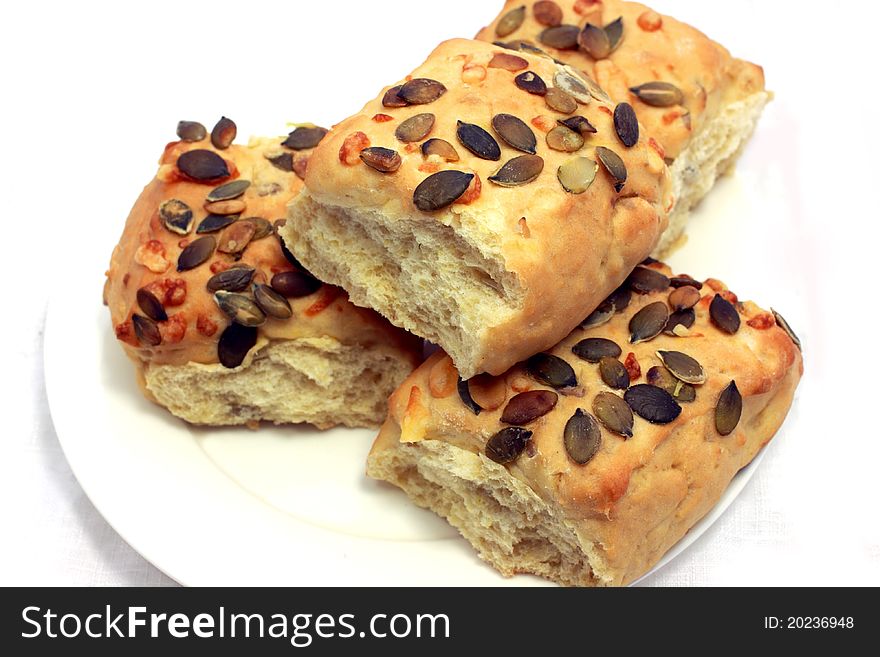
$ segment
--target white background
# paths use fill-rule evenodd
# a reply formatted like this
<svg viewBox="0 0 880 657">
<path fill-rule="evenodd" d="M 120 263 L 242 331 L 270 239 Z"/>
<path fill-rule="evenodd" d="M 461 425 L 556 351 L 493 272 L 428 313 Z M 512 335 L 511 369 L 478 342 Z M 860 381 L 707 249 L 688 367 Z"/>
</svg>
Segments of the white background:
<svg viewBox="0 0 880 657">
<path fill-rule="evenodd" d="M 108 260 L 131 203 L 154 172 L 156 159 L 180 118 L 198 119 L 210 126 L 222 113 L 239 120 L 239 134 L 284 132 L 286 121 L 313 121 L 328 125 L 357 109 L 383 85 L 409 72 L 442 38 L 472 35 L 499 10 L 498 0 L 306 2 L 215 2 L 7 3 L 0 27 L 0 165 L 2 172 L 0 382 L 3 415 L 0 448 L 0 584 L 169 584 L 173 583 L 126 545 L 93 508 L 65 462 L 49 416 L 42 376 L 42 331 L 48 297 L 79 285 L 64 273 L 86 240 L 104 243 Z M 880 527 L 878 523 L 878 464 L 880 460 L 877 283 L 878 164 L 876 54 L 878 10 L 865 2 L 721 2 L 658 0 L 653 7 L 692 23 L 745 58 L 761 63 L 776 95 L 745 157 L 777 173 L 785 206 L 761 213 L 767 227 L 749 236 L 748 248 L 727 248 L 738 234 L 735 220 L 719 225 L 717 251 L 675 255 L 693 272 L 725 279 L 744 296 L 796 310 L 789 319 L 805 340 L 807 372 L 795 408 L 798 429 L 775 441 L 750 485 L 722 519 L 687 552 L 646 582 L 654 585 L 819 584 L 880 584 Z M 83 409 L 81 440 L 89 440 L 88 408 Z M 776 212 L 796 222 L 775 230 Z"/>
</svg>

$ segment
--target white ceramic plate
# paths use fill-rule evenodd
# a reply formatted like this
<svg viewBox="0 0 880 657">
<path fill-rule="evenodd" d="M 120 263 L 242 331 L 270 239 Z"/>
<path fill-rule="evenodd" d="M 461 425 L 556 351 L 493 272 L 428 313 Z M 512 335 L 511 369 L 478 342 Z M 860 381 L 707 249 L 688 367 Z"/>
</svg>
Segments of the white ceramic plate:
<svg viewBox="0 0 880 657">
<path fill-rule="evenodd" d="M 506 580 L 482 562 L 452 528 L 431 513 L 412 506 L 402 492 L 364 477 L 364 461 L 373 437 L 372 431 L 337 429 L 322 432 L 305 426 L 259 429 L 198 429 L 181 422 L 140 396 L 131 367 L 112 334 L 106 308 L 101 306 L 102 269 L 107 253 L 95 253 L 78 259 L 70 275 L 83 283 L 56 295 L 50 304 L 45 337 L 45 367 L 49 401 L 58 436 L 76 476 L 93 503 L 124 539 L 171 578 L 189 585 L 542 585 L 544 581 L 526 575 Z M 706 249 L 733 220 L 746 233 L 750 222 L 761 221 L 757 208 L 779 202 L 752 181 L 748 157 L 737 175 L 722 181 L 694 219 L 689 244 L 672 259 L 674 267 L 703 277 L 713 270 L 699 266 Z M 662 567 L 694 542 L 730 505 L 754 473 L 760 457 L 738 474 L 716 507 L 668 553 L 657 567 Z M 736 234 L 725 243 L 737 249 Z"/>
<path fill-rule="evenodd" d="M 306 426 L 221 429 L 192 428 L 144 399 L 137 389 L 130 364 L 112 336 L 105 307 L 93 302 L 89 321 L 68 322 L 84 300 L 73 294 L 57 296 L 50 305 L 45 338 L 45 367 L 49 401 L 56 430 L 72 469 L 95 506 L 128 543 L 174 580 L 190 585 L 540 585 L 545 582 L 527 575 L 506 580 L 477 558 L 467 543 L 439 517 L 413 506 L 402 492 L 366 478 L 363 469 L 374 431 L 337 429 L 322 432 Z M 755 462 L 739 473 L 717 507 L 666 555 L 659 568 L 695 541 L 735 498 L 754 472 Z M 87 295 L 94 299 L 102 281 L 93 273 Z"/>
</svg>

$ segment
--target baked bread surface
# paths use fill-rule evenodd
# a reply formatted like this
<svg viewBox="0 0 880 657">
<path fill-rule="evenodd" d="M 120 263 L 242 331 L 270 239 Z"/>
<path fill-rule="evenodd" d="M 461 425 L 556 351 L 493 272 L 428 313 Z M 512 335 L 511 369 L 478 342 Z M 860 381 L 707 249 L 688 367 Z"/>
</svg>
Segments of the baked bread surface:
<svg viewBox="0 0 880 657">
<path fill-rule="evenodd" d="M 309 422 L 325 427 L 340 423 L 361 426 L 382 423 L 386 395 L 420 361 L 420 341 L 387 323 L 376 313 L 350 304 L 343 289 L 315 283 L 312 293 L 288 299 L 293 315 L 288 319 L 270 318 L 257 328 L 257 341 L 238 367 L 223 367 L 218 358 L 218 342 L 231 321 L 220 309 L 206 283 L 213 275 L 241 264 L 256 269 L 252 282 L 241 293 L 252 298 L 253 284 L 269 284 L 276 273 L 302 270 L 286 258 L 274 231 L 250 242 L 239 254 L 222 253 L 218 248 L 228 237 L 224 230 L 200 234 L 195 231 L 208 212 L 206 195 L 215 187 L 236 180 L 249 180 L 251 184 L 237 200 L 245 202 L 239 218 L 259 217 L 271 223 L 284 218 L 287 203 L 303 184 L 294 171 L 274 166 L 268 159 L 285 152 L 281 137 L 252 139 L 249 144 L 217 149 L 207 138 L 197 142 L 176 141 L 165 146 L 156 177 L 145 188 L 132 209 L 110 262 L 104 294 L 117 338 L 138 369 L 138 380 L 147 396 L 191 423 L 216 425 L 253 423 L 263 419 L 275 422 Z M 218 154 L 226 163 L 229 175 L 206 183 L 187 178 L 176 165 L 181 155 L 197 149 Z M 168 318 L 154 323 L 161 339 L 141 339 L 133 324 L 133 315 L 146 316 L 137 295 L 145 288 L 161 303 Z M 193 224 L 186 236 L 167 230 L 160 216 L 160 206 L 173 198 L 184 203 L 193 211 Z M 214 236 L 217 246 L 206 261 L 190 270 L 178 271 L 178 260 L 185 247 L 204 235 Z M 311 150 L 293 152 L 294 161 L 307 159 Z"/>
<path fill-rule="evenodd" d="M 548 45 L 541 35 L 547 28 L 536 20 L 533 1 L 508 0 L 496 19 L 478 33 L 477 39 L 491 42 L 525 40 L 546 51 L 553 56 L 587 73 L 615 100 L 632 103 L 647 133 L 662 145 L 667 156 L 674 159 L 687 147 L 690 141 L 724 106 L 764 91 L 763 71 L 759 66 L 731 56 L 728 50 L 695 28 L 670 16 L 660 14 L 640 3 L 617 0 L 603 0 L 599 2 L 580 2 L 576 0 L 561 0 L 555 3 L 562 12 L 562 24 L 583 27 L 589 23 L 603 27 L 618 18 L 623 18 L 623 36 L 618 47 L 605 58 L 595 59 L 582 48 L 561 50 Z M 683 102 L 667 106 L 653 106 L 639 100 L 629 89 L 653 81 L 670 82 L 682 92 Z M 497 35 L 498 21 L 510 11 L 522 6 L 527 7 L 521 27 L 504 37 Z"/>
<path fill-rule="evenodd" d="M 764 74 L 760 66 L 732 57 L 728 50 L 698 30 L 670 16 L 663 15 L 640 3 L 617 0 L 560 0 L 553 2 L 508 0 L 495 19 L 475 37 L 488 42 L 501 41 L 516 47 L 523 41 L 543 49 L 550 55 L 590 75 L 616 102 L 631 102 L 648 136 L 660 146 L 670 165 L 677 204 L 670 218 L 670 226 L 655 252 L 661 253 L 669 249 L 681 234 L 689 212 L 711 188 L 717 178 L 731 168 L 754 129 L 761 112 L 771 95 L 764 88 Z M 603 27 L 621 18 L 624 33 L 618 45 L 607 57 L 593 58 L 583 46 L 570 49 L 554 48 L 547 32 L 548 26 L 537 19 L 551 14 L 560 17 L 560 24 L 583 28 L 588 24 Z M 658 81 L 671 84 L 681 92 L 681 101 L 660 106 L 649 104 L 632 92 L 631 88 Z M 518 28 L 502 37 L 498 32 L 499 21 L 521 7 L 525 8 Z M 555 12 L 548 11 L 548 5 L 556 6 Z"/>
<path fill-rule="evenodd" d="M 354 303 L 374 308 L 396 324 L 443 346 L 466 377 L 482 371 L 501 373 L 518 360 L 557 342 L 627 276 L 628 272 L 656 246 L 673 202 L 664 160 L 643 135 L 631 149 L 621 143 L 613 124 L 614 105 L 597 98 L 568 114 L 551 110 L 543 97 L 519 89 L 514 78 L 530 70 L 551 86 L 562 68 L 547 58 L 520 53 L 523 69 L 512 71 L 490 65 L 495 55 L 511 56 L 504 48 L 465 39 L 443 42 L 407 79 L 427 78 L 441 82 L 448 90 L 432 103 L 405 107 L 384 107 L 382 100 L 388 87 L 358 113 L 336 126 L 312 154 L 303 192 L 291 205 L 288 221 L 280 231 L 302 263 L 323 280 L 345 287 Z M 544 169 L 532 183 L 504 188 L 488 180 L 503 164 L 523 153 L 508 146 L 491 127 L 494 115 L 513 114 L 533 130 Z M 558 168 L 576 156 L 596 160 L 599 145 L 615 151 L 626 164 L 627 177 L 620 193 L 600 163 L 590 187 L 578 195 L 565 191 L 557 177 Z M 414 189 L 430 175 L 446 169 L 476 174 L 480 191 L 469 190 L 456 203 L 433 212 L 418 211 L 413 201 Z M 461 159 L 451 162 L 421 154 L 420 143 L 403 144 L 394 134 L 403 121 L 420 113 L 433 113 L 436 122 L 425 139 L 440 138 L 453 145 Z M 561 152 L 547 147 L 546 134 L 573 114 L 585 116 L 596 129 L 577 152 Z M 457 138 L 457 121 L 479 125 L 499 142 L 501 154 L 497 161 L 477 158 Z M 380 173 L 353 157 L 349 165 L 341 160 L 365 146 L 390 148 L 398 152 L 403 164 L 394 173 Z"/>
<path fill-rule="evenodd" d="M 457 380 L 449 358 L 440 351 L 418 368 L 391 397 L 389 416 L 368 458 L 368 474 L 402 488 L 415 502 L 444 516 L 475 546 L 481 557 L 509 576 L 521 572 L 538 574 L 565 585 L 625 585 L 645 573 L 716 503 L 734 475 L 772 438 L 787 414 L 802 370 L 801 352 L 773 314 L 749 302 L 740 303 L 721 282 L 710 278 L 702 288 L 693 326 L 680 337 L 665 334 L 631 345 L 629 323 L 638 310 L 667 298 L 673 288 L 633 295 L 629 306 L 605 324 L 587 330 L 577 329 L 549 352 L 570 364 L 577 376 L 577 386 L 562 392 L 536 380 L 522 364 L 495 378 L 480 377 L 468 385 L 474 399 L 492 401 L 476 416 L 447 379 Z M 582 340 L 597 337 L 610 339 L 622 349 L 619 360 L 626 363 L 631 387 L 647 383 L 650 368 L 664 368 L 658 351 L 677 350 L 697 360 L 705 372 L 705 383 L 695 386 L 695 400 L 679 402 L 680 416 L 665 424 L 654 424 L 635 414 L 631 437 L 625 438 L 601 426 L 601 442 L 594 457 L 581 466 L 573 460 L 564 443 L 565 426 L 578 409 L 594 414 L 593 401 L 599 393 L 623 394 L 600 379 L 599 365 L 580 359 L 571 348 Z M 499 420 L 516 394 L 532 390 L 554 391 L 559 397 L 553 410 L 522 426 L 534 433 L 521 454 L 509 464 L 500 464 L 487 457 L 487 441 L 507 425 Z M 716 424 L 716 404 L 733 380 L 742 398 L 742 415 L 730 435 L 721 435 Z M 710 318 L 709 304 L 718 293 L 733 301 L 742 324 L 733 336 L 719 329 Z M 669 275 L 667 267 L 655 263 L 651 268 Z"/>
</svg>

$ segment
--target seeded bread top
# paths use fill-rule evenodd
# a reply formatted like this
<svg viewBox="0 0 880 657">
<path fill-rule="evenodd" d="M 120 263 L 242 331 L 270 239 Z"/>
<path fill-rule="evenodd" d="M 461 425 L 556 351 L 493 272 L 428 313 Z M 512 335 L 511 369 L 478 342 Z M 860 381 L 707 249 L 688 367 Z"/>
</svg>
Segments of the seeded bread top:
<svg viewBox="0 0 880 657">
<path fill-rule="evenodd" d="M 350 305 L 343 290 L 319 282 L 283 252 L 274 224 L 285 217 L 286 205 L 302 185 L 301 178 L 311 149 L 324 133 L 324 129 L 299 128 L 288 137 L 252 139 L 247 146 L 231 144 L 236 126 L 224 117 L 209 138 L 201 125 L 182 121 L 177 133 L 184 138 L 165 146 L 156 178 L 147 185 L 130 212 L 119 244 L 114 249 L 104 291 L 104 302 L 109 306 L 115 333 L 133 359 L 160 364 L 218 363 L 235 368 L 267 340 L 330 335 L 344 343 L 370 346 L 381 342 L 411 352 L 414 364 L 418 349 L 414 338 L 393 327 L 372 311 Z"/>
<path fill-rule="evenodd" d="M 662 158 L 641 132 L 629 105 L 614 105 L 591 81 L 543 56 L 512 52 L 490 44 L 459 39 L 442 43 L 425 62 L 399 83 L 386 88 L 358 113 L 335 126 L 313 153 L 306 177 L 307 195 L 317 203 L 385 221 L 448 227 L 450 250 L 455 242 L 477 252 L 473 258 L 487 261 L 486 285 L 498 289 L 460 310 L 471 315 L 453 321 L 476 324 L 473 339 L 481 343 L 472 362 L 458 362 L 463 371 L 503 372 L 512 362 L 557 342 L 652 250 L 667 223 L 667 213 L 673 204 L 668 173 Z M 305 264 L 334 283 L 331 271 L 304 250 Z M 295 208 L 283 235 L 310 221 L 298 215 Z M 500 301 L 504 306 L 475 319 L 473 313 Z M 440 336 L 422 332 L 422 336 L 442 343 Z M 424 262 L 425 272 L 440 263 Z M 358 281 L 354 286 L 370 287 L 369 281 Z M 430 328 L 406 325 L 415 332 Z M 312 250 L 325 248 L 315 240 Z"/>
<path fill-rule="evenodd" d="M 499 16 L 476 36 L 479 40 L 504 42 L 512 48 L 519 48 L 522 42 L 541 48 L 554 57 L 590 75 L 616 102 L 631 102 L 648 135 L 659 143 L 668 158 L 673 159 L 685 148 L 707 119 L 717 113 L 720 108 L 764 89 L 763 71 L 759 66 L 731 57 L 727 50 L 690 26 L 658 13 L 639 3 L 616 0 L 508 0 Z"/>
<path fill-rule="evenodd" d="M 672 277 L 667 266 L 654 262 L 639 268 L 601 307 L 559 344 L 495 377 L 483 375 L 461 382 L 450 359 L 442 352 L 435 353 L 404 382 L 391 398 L 388 425 L 373 450 L 393 448 L 393 442 L 443 441 L 498 462 L 547 501 L 560 505 L 568 521 L 599 520 L 589 530 L 605 541 L 610 561 L 627 556 L 613 551 L 630 539 L 635 548 L 652 529 L 674 520 L 669 514 L 680 504 L 675 522 L 687 517 L 692 523 L 710 508 L 730 479 L 772 436 L 784 418 L 803 367 L 798 341 L 781 316 L 740 300 L 718 280 L 709 279 L 702 283 L 684 276 Z M 663 543 L 639 558 L 657 560 L 672 543 Z M 704 485 L 713 489 L 691 498 L 690 494 Z M 719 467 L 729 476 L 715 479 Z"/>
<path fill-rule="evenodd" d="M 336 125 L 313 155 L 305 186 L 318 201 L 327 200 L 343 206 L 375 207 L 393 195 L 400 212 L 419 211 L 428 213 L 456 206 L 487 211 L 486 222 L 501 222 L 505 239 L 521 231 L 519 219 L 526 215 L 529 225 L 549 220 L 548 216 L 575 204 L 584 215 L 592 205 L 604 210 L 618 198 L 643 199 L 658 216 L 671 204 L 663 165 L 629 113 L 630 106 L 618 107 L 589 79 L 542 56 L 511 52 L 496 46 L 457 38 L 443 43 L 402 82 L 388 87 L 357 114 Z M 438 183 L 433 190 L 420 185 L 433 174 L 447 170 L 464 172 L 469 179 Z M 511 161 L 535 154 L 541 160 L 536 168 Z M 579 156 L 590 159 L 593 165 L 582 170 L 568 164 Z M 605 160 L 596 150 L 600 146 L 613 153 Z M 500 217 L 489 216 L 502 204 L 507 208 Z M 620 159 L 624 166 L 610 169 Z M 431 215 L 444 220 L 445 214 Z"/>
</svg>

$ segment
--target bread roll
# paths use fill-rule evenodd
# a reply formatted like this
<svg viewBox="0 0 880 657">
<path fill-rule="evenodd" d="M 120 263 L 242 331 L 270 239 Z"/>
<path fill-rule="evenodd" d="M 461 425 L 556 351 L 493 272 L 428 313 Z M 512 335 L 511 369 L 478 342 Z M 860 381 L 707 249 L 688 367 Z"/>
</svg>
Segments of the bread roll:
<svg viewBox="0 0 880 657">
<path fill-rule="evenodd" d="M 375 426 L 383 422 L 388 396 L 420 360 L 420 341 L 387 323 L 377 314 L 349 303 L 343 290 L 319 282 L 283 252 L 272 223 L 284 217 L 287 202 L 303 184 L 294 169 L 302 174 L 312 144 L 324 131 L 297 131 L 289 139 L 254 139 L 246 146 L 215 147 L 200 126 L 182 124 L 181 133 L 197 141 L 175 141 L 165 148 L 156 178 L 148 184 L 132 209 L 111 260 L 104 295 L 118 340 L 135 364 L 139 382 L 146 396 L 189 423 L 211 425 L 307 422 L 323 428 L 335 425 Z M 217 304 L 216 290 L 228 310 L 252 327 L 233 322 Z M 225 146 L 223 134 L 213 138 Z M 282 140 L 300 150 L 281 146 Z M 211 204 L 208 194 L 221 198 Z"/>
<path fill-rule="evenodd" d="M 798 341 L 779 315 L 741 301 L 720 282 L 711 278 L 701 285 L 683 278 L 668 280 L 669 268 L 655 264 L 638 268 L 627 285 L 590 317 L 589 328 L 578 328 L 555 347 L 497 377 L 481 376 L 456 386 L 457 376 L 450 359 L 439 351 L 415 371 L 392 396 L 389 416 L 369 454 L 367 474 L 401 487 L 414 502 L 445 517 L 476 548 L 480 556 L 506 576 L 529 572 L 568 586 L 623 586 L 647 572 L 718 500 L 733 477 L 774 436 L 788 412 L 803 366 Z"/>
<path fill-rule="evenodd" d="M 631 103 L 648 136 L 658 143 L 670 166 L 676 205 L 670 216 L 670 224 L 655 252 L 666 252 L 681 235 L 690 211 L 712 187 L 718 177 L 732 167 L 752 133 L 770 94 L 764 90 L 763 70 L 758 66 L 732 57 L 726 49 L 692 27 L 635 2 L 578 0 L 538 1 L 508 0 L 498 17 L 477 35 L 478 40 L 501 41 L 516 49 L 523 41 L 591 76 L 615 101 Z M 619 34 L 616 48 L 605 54 Z M 638 94 L 631 90 L 647 84 Z M 570 43 L 577 34 L 580 43 Z"/>
<path fill-rule="evenodd" d="M 655 248 L 673 202 L 666 165 L 624 107 L 614 107 L 589 81 L 544 57 L 517 53 L 477 41 L 454 40 L 443 43 L 401 85 L 387 88 L 359 112 L 336 126 L 313 152 L 303 191 L 291 204 L 288 221 L 280 231 L 298 258 L 317 276 L 348 291 L 354 303 L 374 308 L 393 323 L 442 346 L 466 377 L 485 371 L 497 374 L 536 351 L 550 347 L 567 334 Z"/>
</svg>

